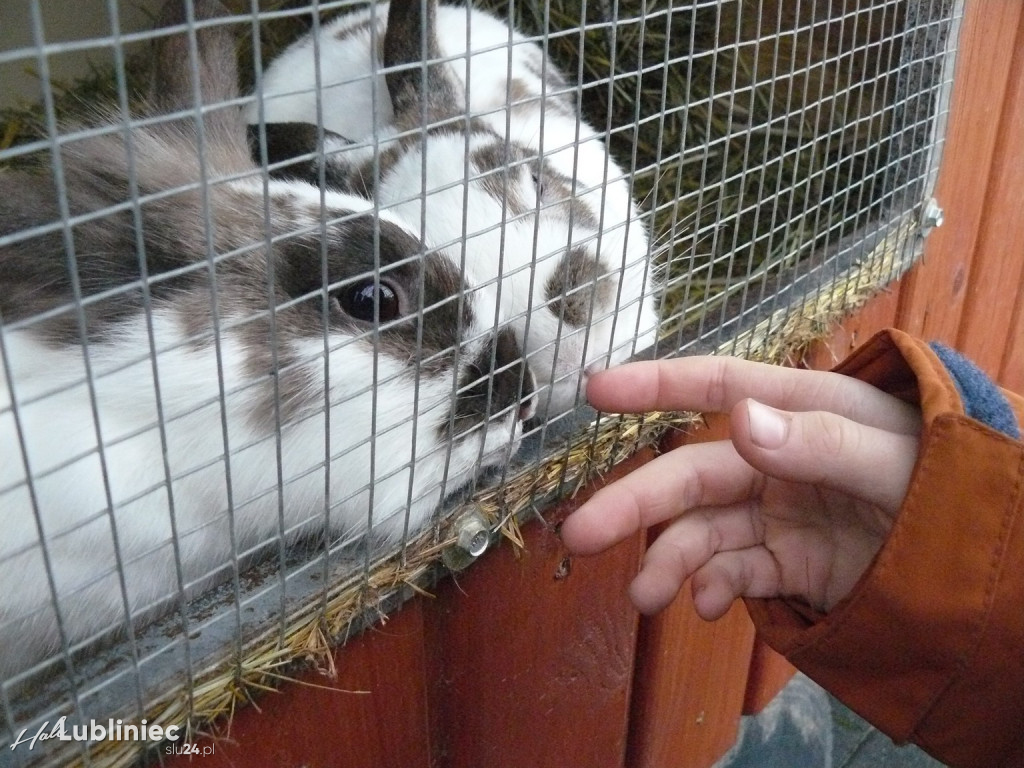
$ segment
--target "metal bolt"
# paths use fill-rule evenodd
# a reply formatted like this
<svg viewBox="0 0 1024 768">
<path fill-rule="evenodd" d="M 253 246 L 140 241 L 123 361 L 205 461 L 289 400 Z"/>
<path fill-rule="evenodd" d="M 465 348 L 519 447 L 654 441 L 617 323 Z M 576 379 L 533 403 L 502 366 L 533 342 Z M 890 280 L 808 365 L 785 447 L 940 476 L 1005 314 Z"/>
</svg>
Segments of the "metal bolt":
<svg viewBox="0 0 1024 768">
<path fill-rule="evenodd" d="M 458 529 L 457 545 L 472 557 L 479 557 L 488 548 L 490 541 L 490 533 L 489 528 L 486 524 L 478 515 L 471 513 L 459 521 Z"/>
<path fill-rule="evenodd" d="M 454 545 L 446 549 L 442 555 L 445 565 L 452 570 L 460 570 L 466 567 L 474 561 L 488 549 L 491 539 L 491 532 L 490 527 L 484 518 L 474 509 L 463 514 L 454 521 L 453 528 L 456 538 Z"/>
<path fill-rule="evenodd" d="M 926 234 L 933 228 L 941 226 L 944 221 L 944 213 L 942 209 L 934 198 L 930 198 L 925 202 L 921 217 L 921 230 Z"/>
</svg>

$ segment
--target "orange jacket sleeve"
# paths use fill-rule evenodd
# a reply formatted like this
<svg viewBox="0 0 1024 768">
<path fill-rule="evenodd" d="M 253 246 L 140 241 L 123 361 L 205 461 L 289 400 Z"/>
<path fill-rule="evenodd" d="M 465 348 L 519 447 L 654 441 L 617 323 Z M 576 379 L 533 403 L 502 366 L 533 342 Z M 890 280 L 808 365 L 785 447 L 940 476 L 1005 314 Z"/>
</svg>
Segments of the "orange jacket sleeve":
<svg viewBox="0 0 1024 768">
<path fill-rule="evenodd" d="M 1024 399 L 989 386 L 1004 420 L 1008 413 L 1017 430 L 995 428 L 987 410 L 974 408 L 976 397 L 943 362 L 932 347 L 896 330 L 878 335 L 836 369 L 920 405 L 924 423 L 920 451 L 906 497 L 887 540 L 851 594 L 826 616 L 795 600 L 747 600 L 749 610 L 763 638 L 842 701 L 898 741 L 912 741 L 953 766 L 1024 766 L 1024 448 L 1018 432 L 1024 421 Z"/>
</svg>

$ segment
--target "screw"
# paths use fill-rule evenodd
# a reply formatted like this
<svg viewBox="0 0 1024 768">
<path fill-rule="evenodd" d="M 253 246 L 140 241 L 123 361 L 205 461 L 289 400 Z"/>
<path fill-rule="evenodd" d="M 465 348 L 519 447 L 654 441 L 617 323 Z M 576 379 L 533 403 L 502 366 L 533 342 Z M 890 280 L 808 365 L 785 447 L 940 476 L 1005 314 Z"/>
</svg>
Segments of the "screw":
<svg viewBox="0 0 1024 768">
<path fill-rule="evenodd" d="M 457 545 L 474 558 L 479 557 L 488 548 L 490 541 L 490 531 L 485 522 L 475 513 L 470 513 L 458 522 L 458 530 Z"/>
<path fill-rule="evenodd" d="M 461 570 L 469 565 L 487 550 L 490 544 L 491 534 L 490 528 L 485 519 L 476 510 L 471 510 L 458 517 L 454 522 L 452 526 L 456 536 L 454 545 L 446 549 L 442 554 L 445 565 L 452 570 Z"/>
<path fill-rule="evenodd" d="M 944 212 L 937 202 L 934 198 L 929 198 L 924 205 L 921 218 L 921 229 L 926 234 L 932 229 L 943 225 L 944 219 Z"/>
</svg>

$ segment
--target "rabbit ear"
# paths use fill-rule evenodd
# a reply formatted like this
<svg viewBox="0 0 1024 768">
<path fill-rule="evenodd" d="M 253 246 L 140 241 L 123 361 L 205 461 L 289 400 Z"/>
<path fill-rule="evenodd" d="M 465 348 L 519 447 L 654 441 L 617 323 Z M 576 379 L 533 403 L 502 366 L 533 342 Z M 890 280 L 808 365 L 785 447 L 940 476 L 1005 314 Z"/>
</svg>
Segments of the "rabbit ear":
<svg viewBox="0 0 1024 768">
<path fill-rule="evenodd" d="M 230 13 L 216 0 L 168 0 L 163 7 L 156 28 L 194 26 L 195 43 L 194 56 L 191 42 L 192 30 L 178 31 L 155 38 L 153 50 L 154 66 L 150 92 L 150 101 L 158 113 L 171 113 L 194 110 L 198 105 L 208 107 L 236 100 L 239 96 L 238 73 L 236 54 L 236 36 L 231 23 L 206 24 L 212 20 L 230 18 Z M 206 112 L 204 116 L 204 128 L 222 136 L 244 137 L 244 123 L 239 106 L 232 105 Z M 198 94 L 194 81 L 194 75 L 198 75 Z"/>
<path fill-rule="evenodd" d="M 264 123 L 262 131 L 260 125 L 250 124 L 247 128 L 247 137 L 252 158 L 257 165 L 263 165 L 263 154 L 261 146 L 261 134 L 265 136 L 266 158 L 268 165 L 281 165 L 270 172 L 274 178 L 295 179 L 319 185 L 320 181 L 320 161 L 324 163 L 324 183 L 328 188 L 343 191 L 349 189 L 348 179 L 351 168 L 337 152 L 354 143 L 340 134 L 323 128 L 322 141 L 320 131 L 316 125 L 303 122 Z"/>
<path fill-rule="evenodd" d="M 390 4 L 386 31 L 383 44 L 383 63 L 387 70 L 385 77 L 397 124 L 404 128 L 426 125 L 462 114 L 465 98 L 462 90 L 447 71 L 448 64 L 438 61 L 443 55 L 438 44 L 436 24 L 437 0 L 393 0 Z"/>
</svg>

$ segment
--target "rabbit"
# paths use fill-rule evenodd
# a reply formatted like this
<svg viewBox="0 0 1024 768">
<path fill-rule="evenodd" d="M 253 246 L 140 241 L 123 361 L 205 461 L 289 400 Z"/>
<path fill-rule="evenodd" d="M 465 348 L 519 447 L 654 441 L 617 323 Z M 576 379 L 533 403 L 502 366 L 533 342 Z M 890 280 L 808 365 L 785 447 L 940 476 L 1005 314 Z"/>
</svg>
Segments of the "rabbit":
<svg viewBox="0 0 1024 768">
<path fill-rule="evenodd" d="M 610 157 L 600 136 L 577 112 L 572 88 L 539 46 L 483 10 L 437 4 L 436 0 L 377 3 L 359 12 L 344 14 L 293 43 L 268 65 L 246 114 L 255 158 L 276 162 L 273 172 L 297 174 L 365 196 L 421 225 L 426 239 L 463 249 L 466 270 L 476 284 L 498 286 L 500 318 L 511 323 L 536 375 L 539 396 L 538 415 L 553 418 L 574 406 L 590 375 L 654 343 L 657 326 L 649 238 L 621 169 Z"/>
<path fill-rule="evenodd" d="M 58 197 L 48 176 L 0 170 L 0 446 L 0 500 L 5 535 L 0 540 L 0 678 L 27 674 L 67 643 L 74 649 L 136 623 L 230 573 L 235 559 L 311 535 L 376 544 L 421 529 L 447 494 L 509 459 L 536 407 L 535 383 L 512 329 L 498 325 L 495 288 L 468 284 L 453 251 L 426 247 L 411 226 L 360 197 L 297 181 L 268 180 L 251 159 L 240 107 L 210 105 L 239 99 L 232 33 L 217 2 L 194 0 L 196 68 L 184 28 L 186 2 L 171 0 L 162 13 L 150 119 L 129 126 L 122 119 L 63 141 L 52 170 L 62 175 L 66 193 Z M 198 121 L 191 74 L 195 70 L 205 111 Z"/>
</svg>

